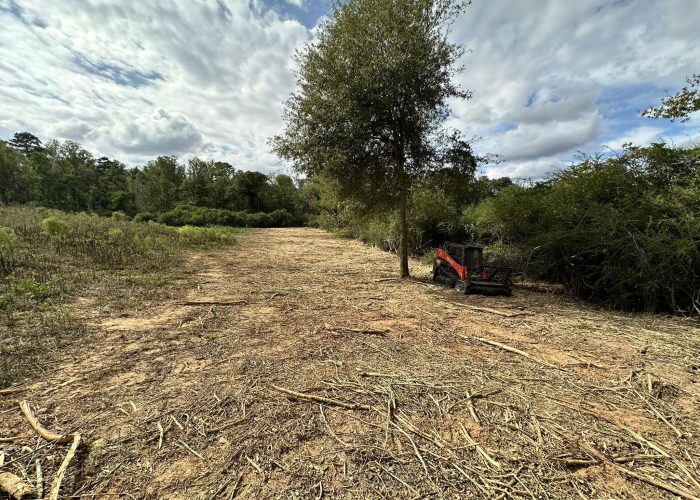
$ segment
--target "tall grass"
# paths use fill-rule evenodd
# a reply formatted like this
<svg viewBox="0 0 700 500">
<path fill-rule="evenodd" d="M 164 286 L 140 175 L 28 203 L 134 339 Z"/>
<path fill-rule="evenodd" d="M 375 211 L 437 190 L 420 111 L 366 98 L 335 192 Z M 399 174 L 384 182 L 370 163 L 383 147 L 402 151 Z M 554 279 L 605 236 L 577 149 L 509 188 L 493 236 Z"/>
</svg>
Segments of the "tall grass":
<svg viewBox="0 0 700 500">
<path fill-rule="evenodd" d="M 238 229 L 218 227 L 197 228 L 189 227 L 175 228 L 153 222 L 142 223 L 129 221 L 117 214 L 111 218 L 82 213 L 72 214 L 36 207 L 0 207 L 0 350 L 0 388 L 32 370 L 36 363 L 63 344 L 75 340 L 84 329 L 68 307 L 73 297 L 94 293 L 98 289 L 107 289 L 113 297 L 126 297 L 137 302 L 141 300 L 138 289 L 148 287 L 155 289 L 167 280 L 166 276 L 175 269 L 186 251 L 211 248 L 235 244 Z"/>
</svg>

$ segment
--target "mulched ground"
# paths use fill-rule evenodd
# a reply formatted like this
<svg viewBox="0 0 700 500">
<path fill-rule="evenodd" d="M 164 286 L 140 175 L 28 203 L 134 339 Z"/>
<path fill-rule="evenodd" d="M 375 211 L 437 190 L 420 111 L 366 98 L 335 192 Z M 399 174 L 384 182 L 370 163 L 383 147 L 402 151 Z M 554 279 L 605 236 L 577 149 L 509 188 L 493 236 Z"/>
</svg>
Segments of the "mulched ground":
<svg viewBox="0 0 700 500">
<path fill-rule="evenodd" d="M 81 346 L 66 353 L 48 376 L 19 385 L 16 392 L 0 396 L 0 449 L 5 454 L 0 472 L 12 472 L 33 487 L 39 462 L 47 493 L 69 445 L 45 443 L 29 426 L 16 402 L 28 400 L 40 423 L 57 434 L 79 431 L 83 439 L 62 483 L 61 496 L 85 498 L 381 497 L 600 498 L 700 497 L 700 331 L 696 320 L 604 311 L 564 295 L 516 288 L 513 298 L 466 296 L 429 282 L 429 268 L 413 262 L 413 280 L 395 280 L 398 264 L 392 255 L 312 229 L 249 230 L 234 250 L 192 256 L 182 274 L 190 285 L 166 300 L 143 304 L 140 310 L 113 312 L 86 296 L 74 303 L 93 331 Z"/>
</svg>

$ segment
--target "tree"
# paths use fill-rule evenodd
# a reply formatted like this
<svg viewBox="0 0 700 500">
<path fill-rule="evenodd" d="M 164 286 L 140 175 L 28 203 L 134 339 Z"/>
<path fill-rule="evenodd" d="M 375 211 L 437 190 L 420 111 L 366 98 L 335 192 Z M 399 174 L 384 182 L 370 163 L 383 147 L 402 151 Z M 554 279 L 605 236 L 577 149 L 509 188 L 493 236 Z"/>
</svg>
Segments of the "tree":
<svg viewBox="0 0 700 500">
<path fill-rule="evenodd" d="M 9 145 L 27 156 L 36 151 L 41 150 L 42 144 L 39 138 L 28 132 L 19 132 L 14 134 L 13 138 L 7 142 Z"/>
<path fill-rule="evenodd" d="M 691 114 L 700 110 L 700 74 L 696 74 L 691 77 L 686 79 L 688 86 L 684 87 L 674 95 L 669 96 L 662 100 L 662 105 L 658 107 L 645 110 L 641 115 L 652 118 L 664 118 L 673 120 L 678 119 L 682 122 L 689 120 Z"/>
<path fill-rule="evenodd" d="M 141 211 L 150 211 L 155 212 L 169 210 L 175 207 L 176 203 L 180 201 L 180 190 L 185 178 L 185 168 L 178 163 L 177 157 L 171 156 L 160 156 L 155 160 L 149 162 L 137 176 L 137 182 L 134 187 L 137 208 Z"/>
<path fill-rule="evenodd" d="M 467 4 L 460 0 L 349 0 L 335 3 L 331 17 L 321 27 L 316 41 L 307 45 L 296 57 L 299 68 L 297 75 L 298 90 L 288 99 L 283 117 L 286 123 L 283 134 L 272 139 L 273 150 L 281 157 L 292 162 L 296 170 L 311 176 L 324 176 L 336 181 L 342 196 L 357 200 L 374 210 L 393 209 L 399 212 L 401 240 L 399 247 L 401 277 L 408 277 L 408 206 L 412 184 L 430 172 L 447 167 L 470 168 L 471 162 L 465 162 L 464 144 L 456 133 L 450 133 L 442 127 L 450 112 L 447 102 L 451 98 L 470 98 L 470 93 L 461 90 L 452 80 L 464 49 L 446 40 L 451 26 Z"/>
</svg>

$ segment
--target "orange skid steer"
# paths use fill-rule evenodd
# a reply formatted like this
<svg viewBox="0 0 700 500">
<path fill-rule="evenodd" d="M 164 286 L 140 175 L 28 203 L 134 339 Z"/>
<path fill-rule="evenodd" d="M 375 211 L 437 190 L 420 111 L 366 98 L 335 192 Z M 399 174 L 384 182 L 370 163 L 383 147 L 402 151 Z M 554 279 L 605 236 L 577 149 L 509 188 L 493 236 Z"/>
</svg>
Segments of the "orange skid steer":
<svg viewBox="0 0 700 500">
<path fill-rule="evenodd" d="M 502 295 L 511 296 L 513 285 L 511 277 L 514 270 L 513 268 L 483 264 L 483 247 L 455 243 L 447 244 L 444 248 L 436 248 L 433 267 L 433 280 L 446 284 L 465 294 L 472 293 L 478 293 L 486 295 Z"/>
</svg>

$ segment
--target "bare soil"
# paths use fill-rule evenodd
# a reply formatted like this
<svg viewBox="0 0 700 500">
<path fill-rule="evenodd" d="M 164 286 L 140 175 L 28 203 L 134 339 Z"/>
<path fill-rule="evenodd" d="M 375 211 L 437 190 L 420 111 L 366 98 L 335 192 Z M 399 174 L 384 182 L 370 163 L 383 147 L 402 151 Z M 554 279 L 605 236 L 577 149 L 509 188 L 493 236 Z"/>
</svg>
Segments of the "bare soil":
<svg viewBox="0 0 700 500">
<path fill-rule="evenodd" d="M 319 497 L 660 498 L 700 496 L 700 328 L 690 319 L 605 311 L 564 295 L 516 288 L 513 297 L 465 296 L 429 281 L 430 268 L 413 261 L 411 281 L 395 279 L 398 264 L 392 255 L 312 229 L 275 229 L 247 231 L 235 249 L 192 256 L 182 273 L 182 285 L 166 299 L 142 304 L 138 310 L 112 311 L 85 296 L 73 304 L 94 332 L 81 346 L 66 353 L 51 372 L 20 387 L 21 392 L 0 397 L 0 450 L 5 450 L 2 471 L 12 472 L 34 485 L 37 458 L 50 485 L 68 446 L 42 443 L 23 418 L 15 401 L 27 399 L 44 426 L 57 433 L 80 431 L 85 441 L 70 465 L 61 490 L 65 498 L 222 498 Z"/>
</svg>

